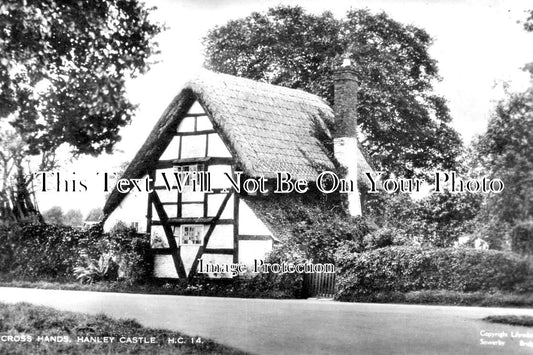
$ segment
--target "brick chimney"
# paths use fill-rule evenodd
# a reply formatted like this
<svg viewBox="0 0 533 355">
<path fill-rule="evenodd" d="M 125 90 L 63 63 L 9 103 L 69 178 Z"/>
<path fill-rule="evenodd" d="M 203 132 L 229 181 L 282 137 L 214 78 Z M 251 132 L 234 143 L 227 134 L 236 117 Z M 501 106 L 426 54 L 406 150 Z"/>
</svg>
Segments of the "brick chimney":
<svg viewBox="0 0 533 355">
<path fill-rule="evenodd" d="M 358 179 L 357 168 L 357 159 L 356 155 L 357 149 L 357 97 L 358 85 L 355 68 L 352 64 L 350 58 L 345 56 L 341 65 L 334 73 L 334 104 L 335 124 L 333 133 L 334 153 L 336 159 L 345 170 L 345 178 L 350 181 L 353 181 L 354 191 L 347 193 L 347 205 L 349 214 L 353 216 L 357 216 L 361 215 L 361 206 L 360 197 L 357 184 Z"/>
</svg>

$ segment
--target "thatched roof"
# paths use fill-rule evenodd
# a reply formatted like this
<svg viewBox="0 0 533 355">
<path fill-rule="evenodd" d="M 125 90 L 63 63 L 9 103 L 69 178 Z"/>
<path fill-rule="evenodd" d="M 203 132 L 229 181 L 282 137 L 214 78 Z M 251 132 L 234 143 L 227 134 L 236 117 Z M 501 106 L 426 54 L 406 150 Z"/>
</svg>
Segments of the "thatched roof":
<svg viewBox="0 0 533 355">
<path fill-rule="evenodd" d="M 141 178 L 153 167 L 170 141 L 180 121 L 196 99 L 202 104 L 236 160 L 239 168 L 248 176 L 274 178 L 276 171 L 285 171 L 291 173 L 293 177 L 313 181 L 321 171 L 335 170 L 334 161 L 331 154 L 322 142 L 332 138 L 328 127 L 333 121 L 333 111 L 324 100 L 314 95 L 298 90 L 268 84 L 233 76 L 204 71 L 195 79 L 189 82 L 174 99 L 160 118 L 146 141 L 124 173 L 125 178 Z M 114 190 L 104 208 L 104 214 L 109 214 L 120 202 L 123 196 Z M 357 150 L 354 154 L 361 172 L 358 180 L 363 181 L 362 172 L 372 170 L 361 152 Z"/>
</svg>

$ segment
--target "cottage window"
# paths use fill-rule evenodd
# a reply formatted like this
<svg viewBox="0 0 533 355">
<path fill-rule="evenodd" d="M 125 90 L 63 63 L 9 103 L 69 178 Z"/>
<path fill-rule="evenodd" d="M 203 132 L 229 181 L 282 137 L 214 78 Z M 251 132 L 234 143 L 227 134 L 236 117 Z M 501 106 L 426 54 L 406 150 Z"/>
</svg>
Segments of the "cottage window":
<svg viewBox="0 0 533 355">
<path fill-rule="evenodd" d="M 180 245 L 203 245 L 203 225 L 181 225 L 180 241 Z"/>
<path fill-rule="evenodd" d="M 198 164 L 193 165 L 189 165 L 177 166 L 176 165 L 175 170 L 180 176 L 181 181 L 184 187 L 189 187 L 195 185 L 193 184 L 199 185 L 199 179 L 197 173 L 203 170 L 203 166 Z"/>
</svg>

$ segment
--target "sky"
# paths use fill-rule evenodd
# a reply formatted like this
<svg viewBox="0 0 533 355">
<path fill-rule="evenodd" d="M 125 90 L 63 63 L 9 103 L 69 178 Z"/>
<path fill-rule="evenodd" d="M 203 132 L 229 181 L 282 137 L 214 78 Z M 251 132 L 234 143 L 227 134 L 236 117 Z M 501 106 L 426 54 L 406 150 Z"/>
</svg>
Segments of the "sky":
<svg viewBox="0 0 533 355">
<path fill-rule="evenodd" d="M 88 192 L 65 193 L 43 192 L 37 194 L 39 208 L 42 212 L 57 204 L 65 210 L 80 209 L 85 215 L 91 208 L 104 206 L 105 194 L 100 186 L 102 173 L 115 171 L 123 162 L 130 161 L 144 142 L 153 126 L 174 96 L 178 94 L 182 86 L 201 69 L 204 61 L 202 41 L 208 30 L 217 25 L 222 25 L 233 19 L 244 17 L 255 11 L 261 12 L 278 5 L 299 5 L 311 13 L 331 12 L 340 19 L 350 8 L 367 8 L 374 13 L 384 11 L 392 18 L 400 22 L 417 26 L 426 30 L 435 39 L 429 53 L 437 62 L 442 80 L 435 85 L 436 92 L 447 98 L 453 119 L 452 125 L 468 144 L 475 135 L 484 132 L 496 102 L 505 97 L 505 88 L 511 91 L 521 91 L 531 84 L 528 76 L 521 69 L 527 62 L 533 62 L 533 34 L 524 31 L 521 22 L 527 18 L 525 11 L 533 6 L 530 2 L 518 0 L 509 1 L 497 0 L 412 0 L 404 1 L 338 0 L 334 1 L 312 0 L 263 0 L 259 1 L 233 0 L 146 0 L 147 7 L 158 7 L 151 14 L 152 19 L 166 25 L 168 29 L 157 37 L 160 53 L 148 74 L 127 81 L 127 92 L 129 99 L 139 107 L 130 125 L 121 129 L 122 141 L 118 143 L 114 154 L 96 157 L 83 157 L 75 161 L 64 160 L 60 171 L 63 177 L 70 179 L 75 176 L 88 182 Z"/>
</svg>

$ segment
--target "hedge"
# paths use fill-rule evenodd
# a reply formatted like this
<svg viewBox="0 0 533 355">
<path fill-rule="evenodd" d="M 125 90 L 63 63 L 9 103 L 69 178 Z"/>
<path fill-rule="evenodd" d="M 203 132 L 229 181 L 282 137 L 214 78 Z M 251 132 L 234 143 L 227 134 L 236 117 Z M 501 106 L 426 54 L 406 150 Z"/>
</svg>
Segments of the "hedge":
<svg viewBox="0 0 533 355">
<path fill-rule="evenodd" d="M 72 276 L 72 269 L 79 256 L 76 252 L 79 242 L 84 236 L 84 232 L 67 226 L 49 225 L 37 225 L 12 226 L 0 229 L 0 267 L 2 272 L 14 274 L 21 277 L 38 277 L 61 278 Z"/>
<path fill-rule="evenodd" d="M 346 247 L 339 250 L 336 255 L 338 277 L 336 298 L 345 301 L 353 301 L 378 292 L 406 292 L 422 290 L 445 290 L 465 292 L 484 291 L 533 291 L 533 271 L 530 264 L 523 258 L 516 254 L 490 250 L 481 250 L 466 248 L 425 248 L 409 246 L 393 246 L 360 253 L 353 253 Z"/>
<path fill-rule="evenodd" d="M 15 225 L 8 227 L 0 226 L 0 275 L 8 279 L 23 280 L 41 280 L 65 282 L 76 282 L 77 270 L 88 269 L 83 274 L 93 282 L 102 281 L 107 285 L 112 284 L 117 278 L 130 284 L 134 282 L 142 285 L 148 281 L 154 281 L 154 285 L 173 294 L 240 297 L 298 298 L 302 297 L 302 274 L 261 274 L 256 277 L 244 277 L 227 280 L 212 280 L 201 277 L 185 281 L 181 280 L 170 283 L 151 279 L 153 267 L 153 259 L 151 254 L 149 238 L 144 235 L 137 235 L 134 230 L 119 223 L 108 233 L 104 233 L 99 225 L 86 230 L 81 230 L 66 226 L 50 225 L 44 224 L 19 226 Z M 90 275 L 90 265 L 103 256 L 111 257 L 119 267 L 117 273 Z M 273 253 L 273 258 L 280 257 L 279 253 Z"/>
<path fill-rule="evenodd" d="M 123 226 L 113 229 L 109 234 L 104 234 L 100 226 L 95 226 L 89 229 L 81 230 L 66 226 L 42 224 L 29 224 L 21 226 L 16 225 L 0 227 L 0 271 L 5 275 L 10 275 L 20 279 L 75 280 L 74 273 L 74 268 L 83 264 L 85 260 L 97 259 L 104 254 L 111 254 L 121 266 L 123 277 L 133 281 L 146 278 L 152 270 L 149 240 L 146 236 L 135 234 L 132 230 Z"/>
</svg>

